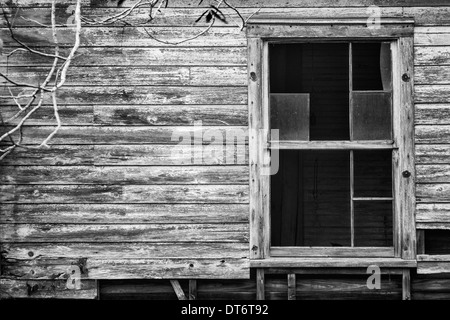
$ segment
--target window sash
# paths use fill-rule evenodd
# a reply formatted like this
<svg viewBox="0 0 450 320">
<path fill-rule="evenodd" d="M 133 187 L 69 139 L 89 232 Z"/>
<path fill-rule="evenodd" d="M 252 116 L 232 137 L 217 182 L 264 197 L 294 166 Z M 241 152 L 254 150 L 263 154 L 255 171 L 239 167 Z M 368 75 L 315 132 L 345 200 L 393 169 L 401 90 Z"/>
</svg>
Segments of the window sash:
<svg viewBox="0 0 450 320">
<path fill-rule="evenodd" d="M 364 25 L 353 24 L 336 18 L 332 24 L 341 24 L 346 28 L 336 29 L 326 23 L 309 28 L 308 24 L 296 26 L 285 24 L 277 25 L 277 21 L 271 20 L 258 25 L 257 22 L 247 30 L 248 34 L 249 110 L 250 143 L 250 255 L 251 259 L 270 259 L 271 253 L 277 255 L 277 247 L 270 247 L 270 176 L 262 175 L 262 168 L 269 166 L 271 149 L 343 149 L 347 150 L 370 149 L 393 149 L 393 190 L 394 200 L 394 257 L 409 260 L 415 259 L 415 227 L 414 223 L 415 193 L 414 179 L 408 179 L 401 175 L 406 169 L 414 178 L 414 151 L 413 104 L 412 98 L 413 88 L 413 37 L 413 26 L 411 21 L 397 21 L 394 28 L 384 25 L 382 32 L 371 31 Z M 344 41 L 366 40 L 383 41 L 389 38 L 392 42 L 393 104 L 393 141 L 329 141 L 271 141 L 267 134 L 270 122 L 270 116 L 268 110 L 268 42 L 301 41 L 309 42 L 321 39 L 327 41 Z M 338 249 L 347 250 L 347 254 L 337 256 L 342 257 L 358 257 L 359 253 L 367 250 L 356 247 L 345 247 L 341 248 L 326 248 L 338 254 Z M 297 254 L 302 253 L 301 257 L 308 257 L 320 248 L 309 248 L 295 247 Z M 374 254 L 392 253 L 391 247 L 374 249 Z M 410 80 L 405 81 L 401 78 L 405 72 Z M 308 255 L 303 256 L 303 250 L 309 251 Z"/>
</svg>

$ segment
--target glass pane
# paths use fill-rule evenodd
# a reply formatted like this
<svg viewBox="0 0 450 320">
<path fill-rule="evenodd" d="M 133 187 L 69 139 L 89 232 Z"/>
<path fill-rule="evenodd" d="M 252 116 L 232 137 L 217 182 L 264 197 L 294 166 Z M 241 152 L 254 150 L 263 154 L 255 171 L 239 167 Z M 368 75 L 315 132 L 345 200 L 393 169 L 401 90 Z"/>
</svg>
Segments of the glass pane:
<svg viewBox="0 0 450 320">
<path fill-rule="evenodd" d="M 309 94 L 271 94 L 270 104 L 271 112 L 271 129 L 279 129 L 279 140 L 302 140 L 309 141 Z"/>
<path fill-rule="evenodd" d="M 393 247 L 393 216 L 392 201 L 354 201 L 354 225 L 355 247 Z"/>
<path fill-rule="evenodd" d="M 391 60 L 390 43 L 352 43 L 352 54 L 353 86 L 352 90 L 391 90 Z"/>
<path fill-rule="evenodd" d="M 310 151 L 280 150 L 280 167 L 278 173 L 271 177 L 271 246 L 351 246 L 350 214 L 350 188 L 349 151 Z"/>
<path fill-rule="evenodd" d="M 354 150 L 354 197 L 392 197 L 392 150 L 372 150 L 368 151 Z"/>
<path fill-rule="evenodd" d="M 290 127 L 287 131 L 298 130 L 303 131 L 297 135 L 293 134 L 292 136 L 300 136 L 302 141 L 306 138 L 307 124 L 309 132 L 308 136 L 310 140 L 349 140 L 349 58 L 348 43 L 299 43 L 295 44 L 273 44 L 269 45 L 270 85 L 271 96 L 275 94 L 296 94 L 301 93 L 309 95 L 309 120 L 303 119 L 289 119 Z M 271 114 L 271 118 L 288 119 L 293 115 L 289 114 L 284 117 Z M 299 115 L 306 115 L 306 110 L 304 106 Z M 278 112 L 278 108 L 273 108 L 271 104 L 271 112 Z M 301 125 L 291 125 L 296 121 L 301 121 Z"/>
<path fill-rule="evenodd" d="M 390 92 L 352 92 L 353 110 L 352 114 L 353 132 L 352 140 L 392 140 L 392 100 Z"/>
</svg>

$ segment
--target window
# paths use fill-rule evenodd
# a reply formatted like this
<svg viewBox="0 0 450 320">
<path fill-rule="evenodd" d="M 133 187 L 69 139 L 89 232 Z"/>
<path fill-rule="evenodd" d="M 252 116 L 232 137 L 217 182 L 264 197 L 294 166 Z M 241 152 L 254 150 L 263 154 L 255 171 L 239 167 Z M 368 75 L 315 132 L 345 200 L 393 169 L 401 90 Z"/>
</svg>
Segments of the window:
<svg viewBox="0 0 450 320">
<path fill-rule="evenodd" d="M 413 131 L 412 83 L 412 40 L 409 22 L 402 21 L 388 22 L 379 30 L 369 30 L 358 20 L 308 22 L 288 20 L 259 19 L 251 22 L 249 29 L 249 100 L 250 118 L 251 208 L 251 253 L 253 259 L 285 257 L 372 257 L 406 259 L 415 259 Z M 263 174 L 261 169 L 277 157 L 278 170 L 272 175 Z M 273 136 L 273 129 L 278 129 L 278 134 Z"/>
</svg>

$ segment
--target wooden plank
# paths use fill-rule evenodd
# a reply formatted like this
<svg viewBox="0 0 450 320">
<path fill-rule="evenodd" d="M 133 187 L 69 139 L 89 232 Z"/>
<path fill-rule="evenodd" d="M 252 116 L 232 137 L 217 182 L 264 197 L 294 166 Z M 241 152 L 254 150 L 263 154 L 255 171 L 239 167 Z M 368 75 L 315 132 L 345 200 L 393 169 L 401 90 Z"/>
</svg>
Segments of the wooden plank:
<svg viewBox="0 0 450 320">
<path fill-rule="evenodd" d="M 417 125 L 415 128 L 415 138 L 417 143 L 430 144 L 443 144 L 450 143 L 450 125 Z"/>
<path fill-rule="evenodd" d="M 422 254 L 417 256 L 417 260 L 420 262 L 421 261 L 427 261 L 432 262 L 430 261 L 441 262 L 449 262 L 450 260 L 450 255 L 432 255 Z"/>
<path fill-rule="evenodd" d="M 190 257 L 185 259 L 176 258 L 172 259 L 163 258 L 159 259 L 88 259 L 84 258 L 77 260 L 64 259 L 56 260 L 38 260 L 27 263 L 18 261 L 4 265 L 4 277 L 14 277 L 18 279 L 25 280 L 68 279 L 72 273 L 73 265 L 80 265 L 82 281 L 85 279 L 106 279 L 110 280 L 119 279 L 204 279 L 212 278 L 221 279 L 239 278 L 244 279 L 249 277 L 248 259 L 232 259 L 228 258 L 200 259 Z"/>
<path fill-rule="evenodd" d="M 441 165 L 416 165 L 417 175 L 417 183 L 450 183 L 450 165 L 439 164 Z"/>
<path fill-rule="evenodd" d="M 450 202 L 450 184 L 436 183 L 438 184 L 417 184 L 417 192 L 416 194 L 419 202 Z"/>
<path fill-rule="evenodd" d="M 403 37 L 398 40 L 397 45 L 393 45 L 394 50 L 393 59 L 395 62 L 393 68 L 393 84 L 394 82 L 393 103 L 394 108 L 393 117 L 394 137 L 396 141 L 400 142 L 398 148 L 394 153 L 393 160 L 394 176 L 393 174 L 394 188 L 393 192 L 396 196 L 394 212 L 398 213 L 394 228 L 394 247 L 397 248 L 396 256 L 408 260 L 415 259 L 416 242 L 415 235 L 415 221 L 414 223 L 416 196 L 414 152 L 414 136 L 415 132 L 414 123 L 414 84 L 413 73 L 414 75 L 413 55 L 414 42 L 412 37 Z M 410 79 L 407 81 L 403 80 L 403 75 L 407 75 Z M 409 177 L 402 176 L 405 171 L 410 173 Z"/>
<path fill-rule="evenodd" d="M 264 197 L 266 178 L 261 176 L 261 169 L 263 153 L 263 145 L 261 129 L 265 128 L 265 120 L 269 116 L 264 114 L 264 110 L 262 106 L 262 72 L 263 64 L 262 60 L 263 44 L 261 40 L 255 39 L 248 39 L 248 65 L 249 85 L 248 90 L 249 124 L 249 153 L 250 175 L 250 189 L 249 193 L 250 213 L 250 257 L 262 259 L 268 254 L 267 240 L 264 238 L 268 237 L 268 225 L 265 221 L 264 203 L 260 200 Z"/>
<path fill-rule="evenodd" d="M 416 266 L 416 260 L 405 260 L 397 258 L 322 258 L 265 258 L 267 259 L 250 260 L 251 267 L 254 268 L 359 268 L 366 268 L 370 265 L 374 264 L 381 268 L 388 267 L 410 268 Z"/>
<path fill-rule="evenodd" d="M 213 125 L 220 126 L 227 125 L 234 126 L 232 125 L 245 126 L 248 122 L 248 114 L 247 105 L 193 105 L 189 106 L 185 105 L 169 106 L 165 105 L 140 107 L 134 106 L 94 106 L 94 123 L 102 125 L 176 125 L 192 125 L 197 121 L 202 121 L 202 125 Z"/>
<path fill-rule="evenodd" d="M 189 280 L 189 300 L 197 300 L 197 280 Z"/>
<path fill-rule="evenodd" d="M 206 35 L 198 36 L 206 28 L 201 26 L 197 27 L 164 27 L 153 27 L 144 29 L 139 27 L 122 26 L 120 27 L 86 27 L 82 29 L 80 36 L 80 40 L 83 46 L 108 46 L 131 47 L 152 47 L 157 46 L 161 47 L 174 46 L 186 47 L 197 46 L 201 47 L 212 46 L 216 47 L 225 46 L 245 46 L 246 42 L 245 33 L 238 27 L 229 27 L 211 28 Z M 14 34 L 18 39 L 36 47 L 54 47 L 51 28 L 35 27 L 33 28 L 18 28 L 14 29 Z M 73 46 L 74 32 L 73 28 L 59 28 L 57 33 L 60 46 Z M 8 28 L 0 28 L 0 36 L 3 40 L 5 46 L 12 47 L 16 47 L 19 45 L 11 39 Z"/>
<path fill-rule="evenodd" d="M 89 277 L 93 279 L 194 279 L 248 279 L 250 274 L 248 259 L 164 259 L 160 260 L 152 259 L 140 259 L 138 260 L 88 260 L 86 266 L 89 271 Z"/>
<path fill-rule="evenodd" d="M 450 102 L 450 85 L 416 85 L 415 88 L 415 103 L 446 103 Z"/>
<path fill-rule="evenodd" d="M 0 166 L 0 184 L 31 184 L 54 185 L 63 184 L 108 184 L 125 185 L 129 184 L 140 185 L 181 184 L 248 184 L 248 168 L 244 166 L 203 166 L 187 167 L 181 166 L 177 167 L 173 166 L 165 167 L 166 166 L 148 167 L 138 166 L 134 167 L 126 166 L 102 167 L 72 166 L 64 166 L 60 167 L 50 166 Z"/>
<path fill-rule="evenodd" d="M 248 26 L 247 31 L 247 36 L 250 37 L 277 38 L 313 38 L 317 37 L 321 38 L 325 38 L 331 35 L 336 38 L 348 38 L 352 37 L 357 38 L 365 38 L 382 37 L 389 38 L 407 36 L 412 35 L 413 30 L 412 25 L 397 26 L 395 25 L 381 24 L 380 28 L 366 28 L 367 19 L 359 22 L 359 26 L 351 27 L 351 28 L 347 25 L 336 25 L 340 20 L 334 20 L 328 24 L 319 26 L 312 24 L 307 24 L 302 25 L 294 24 L 296 21 L 287 21 L 287 25 L 280 25 L 271 19 L 267 19 L 267 22 L 273 21 L 273 25 L 267 24 L 253 24 Z"/>
<path fill-rule="evenodd" d="M 66 289 L 66 280 L 27 281 L 11 279 L 0 279 L 0 286 L 3 290 L 0 290 L 0 299 L 14 299 L 18 298 L 35 299 L 96 299 L 98 293 L 95 281 L 91 280 L 81 280 L 81 290 Z"/>
<path fill-rule="evenodd" d="M 2 258 L 5 262 L 11 262 L 26 263 L 40 260 L 47 261 L 58 261 L 64 259 L 70 259 L 74 260 L 83 258 L 92 259 L 138 259 L 142 258 L 146 259 L 181 258 L 188 258 L 201 256 L 203 258 L 229 258 L 233 259 L 246 258 L 248 255 L 248 244 L 244 243 L 226 242 L 206 242 L 184 243 L 166 243 L 162 242 L 154 243 L 121 243 L 11 243 L 9 244 L 5 243 L 0 246 L 2 253 Z"/>
<path fill-rule="evenodd" d="M 178 300 L 187 300 L 187 299 L 183 290 L 178 280 L 170 280 L 170 282 L 178 298 Z"/>
<path fill-rule="evenodd" d="M 2 185 L 0 189 L 2 192 L 0 196 L 0 202 L 9 203 L 76 203 L 80 204 L 85 203 L 248 203 L 248 186 L 242 185 L 163 185 L 159 186 L 119 185 L 27 185 Z"/>
<path fill-rule="evenodd" d="M 384 140 L 380 141 L 270 141 L 270 149 L 291 150 L 319 150 L 323 149 L 338 150 L 379 149 L 393 149 L 395 146 L 392 140 Z"/>
<path fill-rule="evenodd" d="M 288 284 L 288 300 L 296 300 L 296 275 L 294 274 L 288 274 L 287 278 Z"/>
<path fill-rule="evenodd" d="M 416 223 L 420 224 L 437 223 L 450 224 L 450 204 L 446 203 L 432 203 L 428 204 L 422 203 L 418 203 L 416 211 Z"/>
<path fill-rule="evenodd" d="M 75 224 L 83 223 L 100 224 L 112 224 L 117 223 L 121 224 L 138 222 L 143 224 L 148 223 L 173 223 L 174 221 L 178 223 L 243 223 L 248 222 L 248 204 L 110 204 L 104 203 L 98 204 L 50 204 L 52 203 L 38 204 L 0 204 L 0 223 L 52 223 Z"/>
<path fill-rule="evenodd" d="M 415 69 L 414 80 L 417 85 L 429 84 L 433 85 L 440 84 L 450 84 L 450 72 L 448 66 L 443 65 L 441 66 L 417 66 Z"/>
<path fill-rule="evenodd" d="M 201 164 L 218 165 L 248 165 L 248 147 L 242 148 L 225 148 L 220 145 L 198 146 L 194 147 L 187 145 L 163 145 L 159 144 L 151 145 L 118 145 L 79 145 L 75 146 L 65 145 L 54 145 L 50 148 L 34 149 L 16 149 L 11 155 L 0 162 L 0 166 L 5 165 L 42 165 L 46 166 L 83 165 L 96 165 L 100 166 L 117 165 L 127 166 L 140 165 L 160 165 L 164 166 L 177 165 L 188 166 Z"/>
<path fill-rule="evenodd" d="M 125 224 L 103 225 L 80 224 L 76 225 L 52 224 L 9 224 L 0 226 L 2 242 L 59 242 L 70 243 L 93 242 L 151 242 L 155 243 L 162 242 L 244 242 L 248 241 L 248 226 L 245 224 L 151 224 Z"/>
<path fill-rule="evenodd" d="M 433 274 L 450 273 L 450 262 L 446 261 L 447 262 L 438 262 L 434 261 L 430 262 L 426 261 L 419 261 L 418 264 L 417 269 L 417 273 L 420 274 Z"/>
<path fill-rule="evenodd" d="M 416 46 L 446 46 L 450 45 L 450 42 L 448 34 L 450 33 L 450 27 L 445 26 L 438 26 L 436 27 L 419 27 L 415 28 L 414 37 L 414 42 Z"/>
<path fill-rule="evenodd" d="M 441 46 L 437 47 L 427 46 L 421 47 L 415 47 L 415 65 L 443 65 L 450 64 L 450 46 Z"/>
<path fill-rule="evenodd" d="M 80 55 L 73 60 L 72 65 L 73 69 L 80 66 L 132 66 L 136 67 L 155 66 L 231 66 L 246 66 L 247 60 L 247 53 L 245 47 L 198 47 L 194 48 L 186 47 L 145 47 L 139 48 L 115 46 L 113 47 L 81 47 L 79 50 Z M 30 64 L 35 67 L 51 66 L 52 60 L 39 56 L 28 54 L 24 52 L 17 52 L 8 59 L 8 67 L 22 66 L 27 68 Z M 44 48 L 40 51 L 51 53 L 51 48 Z M 61 48 L 61 52 L 67 55 L 69 50 Z M 6 60 L 0 58 L 0 64 L 6 64 Z"/>
<path fill-rule="evenodd" d="M 337 247 L 333 248 L 323 247 L 274 247 L 272 246 L 270 250 L 270 256 L 273 257 L 333 257 L 331 256 L 340 257 L 346 256 L 351 257 L 394 257 L 394 248 L 374 248 L 352 247 Z"/>
<path fill-rule="evenodd" d="M 239 4 L 239 12 L 245 18 L 247 18 L 259 9 L 258 14 L 266 16 L 292 16 L 304 18 L 318 17 L 327 18 L 333 17 L 337 18 L 360 17 L 364 17 L 368 16 L 367 7 L 352 7 L 353 3 L 349 3 L 347 7 L 338 7 L 330 8 L 335 4 L 330 2 L 330 7 L 293 7 L 285 7 L 285 3 L 281 6 L 265 7 L 265 2 L 260 2 L 253 7 L 249 7 L 245 8 L 240 6 L 247 4 L 245 2 Z M 148 13 L 145 9 L 135 10 L 127 17 L 126 21 L 131 24 L 137 24 L 151 26 L 192 26 L 194 22 L 205 10 L 204 8 L 199 8 L 195 5 L 190 8 L 171 8 L 172 4 L 167 8 L 161 10 L 157 17 L 150 22 L 145 23 L 148 18 Z M 381 16 L 386 17 L 414 17 L 416 25 L 429 24 L 441 25 L 449 23 L 448 13 L 449 7 L 427 7 L 429 6 L 408 8 L 398 7 L 398 3 L 394 3 L 390 7 L 380 7 Z M 23 17 L 23 19 L 16 18 L 14 25 L 16 27 L 31 27 L 36 26 L 36 23 L 25 19 L 31 19 L 43 24 L 50 25 L 50 8 L 36 7 L 32 8 L 8 10 L 10 16 Z M 101 16 L 105 17 L 114 15 L 120 13 L 124 9 L 115 7 L 101 8 L 89 7 L 87 6 L 83 8 L 83 17 L 98 20 Z M 65 25 L 72 13 L 61 10 L 56 18 L 57 25 Z M 228 23 L 239 20 L 237 14 L 233 11 L 226 8 L 221 8 L 227 15 L 227 19 Z M 209 24 L 203 19 L 195 24 L 201 26 L 206 26 Z M 227 24 L 217 20 L 214 26 L 226 26 Z"/>
<path fill-rule="evenodd" d="M 94 125 L 94 106 L 66 106 L 59 109 L 59 114 L 61 121 L 64 125 Z M 27 125 L 50 125 L 55 126 L 57 122 L 54 116 L 54 110 L 52 106 L 42 106 L 31 116 L 27 122 Z M 5 124 L 16 125 L 23 118 L 19 117 L 12 121 L 7 121 L 17 114 L 19 110 L 17 106 L 10 106 L 4 105 L 2 108 L 2 115 Z"/>
<path fill-rule="evenodd" d="M 416 163 L 421 164 L 450 164 L 450 145 L 440 144 L 424 144 L 422 145 L 416 145 Z"/>
<path fill-rule="evenodd" d="M 93 86 L 85 87 L 87 86 L 63 88 L 58 91 L 57 100 L 65 105 L 87 105 L 91 104 L 108 105 L 154 105 L 169 104 L 173 105 L 186 104 L 198 104 L 202 105 L 207 104 L 243 104 L 247 103 L 247 87 L 200 87 L 154 86 L 150 87 L 144 86 L 134 86 L 130 87 L 125 85 L 116 87 L 104 86 L 99 87 Z M 0 87 L 0 96 L 10 95 L 6 88 Z M 0 101 L 3 105 L 14 104 L 10 100 L 1 98 Z M 52 104 L 50 99 L 47 94 L 44 100 L 44 104 Z M 21 88 L 13 88 L 12 92 L 16 94 L 23 90 Z"/>
<path fill-rule="evenodd" d="M 259 269 L 256 270 L 256 300 L 265 300 L 265 278 L 264 269 L 259 268 Z"/>
<path fill-rule="evenodd" d="M 265 274 L 285 275 L 289 274 L 308 275 L 335 275 L 333 276 L 342 275 L 353 275 L 351 276 L 360 275 L 367 275 L 367 267 L 355 268 L 332 268 L 334 267 L 326 268 L 297 268 L 265 268 Z M 383 269 L 380 269 L 381 274 L 386 275 L 402 275 L 403 272 L 402 269 L 384 267 Z"/>
<path fill-rule="evenodd" d="M 123 84 L 141 86 L 157 86 L 161 85 L 174 86 L 243 86 L 247 85 L 246 71 L 246 67 L 235 67 L 231 66 L 217 67 L 213 66 L 203 67 L 173 66 L 156 66 L 136 67 L 131 65 L 122 67 L 114 66 L 100 66 L 95 65 L 84 67 L 73 67 L 68 70 L 65 87 L 76 86 L 99 86 L 103 85 L 114 86 L 119 86 Z M 8 67 L 7 76 L 17 82 L 26 83 L 42 83 L 48 74 L 48 68 L 31 66 L 33 67 Z M 2 78 L 0 84 L 9 84 Z"/>
<path fill-rule="evenodd" d="M 403 269 L 402 282 L 402 300 L 411 300 L 411 280 L 410 271 L 409 269 L 405 269 L 404 271 Z"/>
<path fill-rule="evenodd" d="M 239 7 L 247 8 L 258 7 L 297 7 L 301 8 L 308 7 L 339 7 L 343 6 L 356 7 L 363 7 L 371 5 L 386 6 L 393 6 L 398 5 L 398 0 L 357 0 L 359 1 L 348 0 L 275 0 L 268 3 L 258 0 L 247 0 L 239 3 Z M 401 2 L 402 6 L 408 7 L 425 6 L 432 6 L 447 5 L 448 3 L 444 0 L 405 0 Z M 199 4 L 198 1 L 190 0 L 172 0 L 169 6 L 175 8 L 208 7 L 208 4 L 203 3 Z M 37 0 L 20 0 L 20 5 L 30 7 L 49 7 L 50 3 Z M 97 3 L 93 3 L 90 7 L 97 8 L 117 7 L 117 2 L 114 0 L 108 0 Z M 124 8 L 130 7 L 135 4 L 138 0 L 129 0 L 123 4 Z M 81 4 L 86 5 L 91 3 L 87 0 L 82 0 Z M 73 4 L 76 0 L 68 0 L 66 5 Z"/>
<path fill-rule="evenodd" d="M 50 145 L 74 145 L 107 144 L 111 145 L 124 144 L 154 144 L 191 145 L 191 152 L 197 146 L 202 144 L 207 145 L 211 144 L 212 138 L 217 138 L 216 142 L 212 143 L 216 145 L 230 143 L 236 138 L 240 148 L 244 148 L 248 134 L 247 127 L 239 126 L 197 126 L 88 126 L 62 126 L 56 135 L 51 140 Z M 51 126 L 25 126 L 22 131 L 24 136 L 22 145 L 40 145 L 45 138 L 55 129 Z M 13 127 L 2 127 L 0 130 L 1 133 L 7 129 Z M 176 148 L 174 152 L 180 152 Z"/>
<path fill-rule="evenodd" d="M 416 125 L 428 124 L 429 125 L 446 125 L 450 124 L 450 104 L 415 104 L 415 121 Z"/>
</svg>

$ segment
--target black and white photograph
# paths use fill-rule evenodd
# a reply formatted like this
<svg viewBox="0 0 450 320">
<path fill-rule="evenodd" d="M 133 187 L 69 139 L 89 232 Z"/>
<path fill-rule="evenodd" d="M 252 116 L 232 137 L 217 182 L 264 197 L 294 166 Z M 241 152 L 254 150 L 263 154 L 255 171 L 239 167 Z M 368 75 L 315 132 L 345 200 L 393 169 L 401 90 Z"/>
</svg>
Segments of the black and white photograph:
<svg viewBox="0 0 450 320">
<path fill-rule="evenodd" d="M 102 304 L 98 300 L 147 300 L 153 311 L 165 309 L 176 319 L 195 318 L 281 318 L 280 304 L 295 314 L 310 301 L 349 300 L 450 300 L 450 0 L 0 0 L 0 303 L 19 302 L 36 306 L 49 302 Z"/>
</svg>

